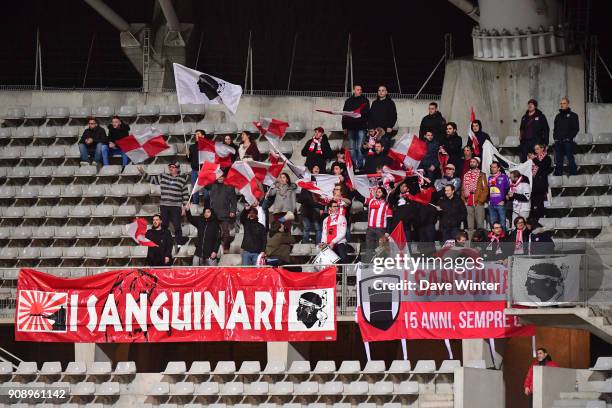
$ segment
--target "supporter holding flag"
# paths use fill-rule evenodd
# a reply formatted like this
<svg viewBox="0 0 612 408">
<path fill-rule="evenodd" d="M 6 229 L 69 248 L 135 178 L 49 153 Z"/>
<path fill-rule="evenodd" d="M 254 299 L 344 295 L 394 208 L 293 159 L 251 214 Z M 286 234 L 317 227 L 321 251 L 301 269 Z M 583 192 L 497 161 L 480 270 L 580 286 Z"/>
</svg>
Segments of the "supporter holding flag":
<svg viewBox="0 0 612 408">
<path fill-rule="evenodd" d="M 393 216 L 392 223 L 392 228 L 402 223 L 404 230 L 404 234 L 407 239 L 411 240 L 413 235 L 411 231 L 414 221 L 416 210 L 414 206 L 414 202 L 409 199 L 409 184 L 406 180 L 396 184 L 396 185 L 388 197 L 388 202 L 392 209 Z"/>
<path fill-rule="evenodd" d="M 257 209 L 248 204 L 246 204 L 240 216 L 240 221 L 244 229 L 244 234 L 241 247 L 242 251 L 242 265 L 247 266 L 255 266 L 259 257 L 266 257 L 265 251 L 267 243 L 267 234 L 265 226 L 260 223 Z"/>
<path fill-rule="evenodd" d="M 360 116 L 355 118 L 347 116 L 342 116 L 342 127 L 344 134 L 348 139 L 351 156 L 358 169 L 363 165 L 363 157 L 361 153 L 361 145 L 365 138 L 365 132 L 367 128 L 367 120 L 370 107 L 370 102 L 362 93 L 362 86 L 357 84 L 353 88 L 353 94 L 344 103 L 343 111 L 353 111 L 360 109 Z"/>
<path fill-rule="evenodd" d="M 427 131 L 424 136 L 424 140 L 426 144 L 426 151 L 422 159 L 418 168 L 424 170 L 424 176 L 430 180 L 433 181 L 438 178 L 440 165 L 438 157 L 439 148 L 439 144 L 434 137 L 433 133 L 431 131 Z"/>
<path fill-rule="evenodd" d="M 381 141 L 375 141 L 373 148 L 373 154 L 367 154 L 365 158 L 365 164 L 362 171 L 366 174 L 372 174 L 376 173 L 385 166 L 389 166 L 392 164 L 393 160 L 388 156 L 386 151 L 385 151 Z"/>
<path fill-rule="evenodd" d="M 103 163 L 103 159 L 102 155 L 104 147 L 107 145 L 108 141 L 106 133 L 103 128 L 99 126 L 96 118 L 90 117 L 88 120 L 88 127 L 84 131 L 79 141 L 79 146 L 81 165 Z"/>
<path fill-rule="evenodd" d="M 200 157 L 200 152 L 198 146 L 198 142 L 206 137 L 205 131 L 199 129 L 194 132 L 195 140 L 189 147 L 186 152 L 186 157 L 189 162 L 191 167 L 191 181 L 194 191 L 197 182 L 201 164 Z M 194 204 L 199 204 L 200 198 L 200 194 L 192 192 L 192 196 L 191 201 Z M 199 190 L 201 191 L 205 201 L 205 207 L 207 206 L 206 203 L 209 201 L 208 192 L 207 190 Z"/>
<path fill-rule="evenodd" d="M 521 162 L 526 162 L 528 153 L 532 153 L 536 144 L 547 146 L 549 143 L 549 126 L 545 116 L 538 108 L 538 102 L 534 99 L 529 99 L 527 106 L 527 110 L 521 119 L 520 130 L 520 146 L 521 150 L 520 155 Z"/>
<path fill-rule="evenodd" d="M 280 140 L 285 136 L 286 129 L 289 127 L 289 123 L 277 119 L 271 118 L 262 118 L 257 122 L 253 122 L 253 123 L 259 131 L 261 137 L 265 137 L 269 136 L 274 137 Z"/>
<path fill-rule="evenodd" d="M 461 186 L 461 180 L 455 176 L 455 167 L 452 163 L 448 163 L 445 167 L 444 175 L 441 179 L 436 180 L 434 184 L 436 191 L 441 192 L 443 191 L 445 186 L 449 185 L 453 186 L 454 191 L 459 191 Z"/>
<path fill-rule="evenodd" d="M 366 199 L 365 204 L 368 208 L 368 226 L 366 232 L 366 243 L 365 262 L 371 262 L 375 249 L 378 245 L 379 239 L 387 234 L 387 218 L 392 216 L 391 208 L 390 207 L 386 200 L 387 196 L 387 191 L 382 187 L 378 187 L 375 191 L 374 197 Z"/>
<path fill-rule="evenodd" d="M 322 239 L 319 245 L 320 248 L 327 246 L 335 252 L 340 258 L 339 263 L 345 263 L 347 259 L 346 237 L 347 227 L 347 222 L 345 217 L 339 213 L 339 207 L 337 201 L 333 201 L 329 203 L 328 212 L 328 216 L 323 220 L 322 231 Z"/>
<path fill-rule="evenodd" d="M 388 133 L 392 133 L 397 120 L 397 115 L 396 106 L 393 100 L 388 95 L 387 87 L 381 84 L 378 88 L 376 99 L 372 103 L 368 115 L 368 128 L 371 129 L 382 128 Z"/>
<path fill-rule="evenodd" d="M 232 147 L 222 142 L 216 142 L 206 137 L 203 131 L 200 131 L 200 137 L 196 139 L 195 145 L 197 149 L 197 154 L 199 163 L 208 162 L 219 163 L 223 169 L 231 167 L 233 160 L 236 154 L 236 150 Z"/>
<path fill-rule="evenodd" d="M 314 128 L 314 135 L 311 140 L 307 140 L 301 152 L 302 156 L 306 158 L 305 165 L 308 169 L 316 165 L 323 171 L 326 169 L 327 161 L 333 158 L 333 152 L 330 146 L 327 135 L 324 133 L 324 129 L 321 127 Z"/>
<path fill-rule="evenodd" d="M 192 264 L 194 266 L 214 266 L 218 265 L 219 257 L 219 252 L 221 244 L 221 229 L 217 220 L 211 208 L 205 208 L 200 217 L 193 216 L 190 208 L 192 203 L 188 203 L 185 208 L 187 219 L 197 230 L 197 236 L 195 244 L 195 251 Z"/>
<path fill-rule="evenodd" d="M 402 165 L 407 169 L 417 169 L 428 152 L 426 143 L 421 140 L 415 135 L 411 135 L 407 133 L 400 137 L 389 151 L 389 156 L 396 162 Z"/>
<path fill-rule="evenodd" d="M 145 235 L 146 239 L 156 244 L 156 246 L 150 246 L 149 245 L 145 262 L 147 266 L 172 266 L 172 255 L 173 239 L 168 229 L 163 227 L 163 218 L 158 214 L 153 215 L 152 228 L 147 231 Z"/>
<path fill-rule="evenodd" d="M 477 156 L 470 160 L 469 169 L 463 177 L 462 190 L 462 198 L 466 206 L 467 212 L 467 221 L 468 231 L 471 237 L 473 236 L 475 229 L 480 229 L 484 228 L 485 212 L 484 204 L 487 202 L 489 189 L 487 177 L 480 169 L 480 160 Z"/>
<path fill-rule="evenodd" d="M 238 150 L 238 156 L 239 160 L 244 160 L 245 158 L 249 158 L 255 161 L 261 161 L 261 155 L 257 146 L 254 135 L 250 132 L 245 130 L 241 132 L 240 136 L 241 140 Z"/>
<path fill-rule="evenodd" d="M 439 212 L 436 206 L 432 204 L 432 198 L 438 197 L 434 187 L 426 182 L 421 186 L 419 191 L 413 194 L 409 193 L 408 198 L 414 202 L 415 213 L 414 218 L 414 225 L 418 242 L 419 251 L 426 254 L 431 254 L 435 252 L 435 238 L 436 234 L 435 225 L 438 219 Z"/>
<path fill-rule="evenodd" d="M 221 175 L 209 188 L 210 206 L 213 212 L 219 221 L 221 232 L 221 239 L 224 251 L 228 252 L 232 239 L 230 232 L 234 225 L 236 220 L 237 206 L 237 198 L 235 190 L 232 186 L 225 184 L 225 176 Z"/>
<path fill-rule="evenodd" d="M 455 194 L 455 188 L 452 184 L 444 185 L 443 191 L 443 195 L 438 203 L 438 208 L 440 212 L 440 223 L 439 223 L 442 240 L 444 242 L 448 240 L 454 240 L 461 227 L 461 224 L 467 215 L 466 208 L 459 196 Z"/>
<path fill-rule="evenodd" d="M 385 152 L 388 153 L 392 146 L 392 139 L 390 135 L 385 132 L 383 128 L 377 128 L 368 130 L 367 138 L 363 140 L 363 144 L 361 148 L 362 157 L 367 158 L 367 157 L 375 154 L 374 148 L 375 142 L 381 142 L 382 145 Z"/>
<path fill-rule="evenodd" d="M 239 193 L 243 195 L 247 203 L 253 205 L 264 196 L 262 185 L 257 179 L 251 167 L 246 162 L 240 161 L 236 161 L 229 170 L 225 179 L 225 183 L 236 188 Z"/>
<path fill-rule="evenodd" d="M 181 216 L 182 210 L 189 198 L 189 188 L 187 175 L 180 174 L 180 168 L 178 162 L 172 162 L 168 164 L 169 172 L 158 175 L 150 175 L 146 173 L 144 167 L 138 165 L 138 171 L 143 174 L 146 180 L 155 185 L 160 185 L 161 189 L 160 208 L 161 218 L 164 222 L 163 227 L 166 230 L 171 222 L 174 227 L 175 241 L 179 248 L 186 243 L 188 239 L 182 236 L 181 221 Z"/>
<path fill-rule="evenodd" d="M 499 223 L 505 231 L 506 218 L 505 209 L 505 201 L 509 186 L 509 179 L 503 172 L 499 162 L 495 161 L 490 164 L 490 176 L 488 177 L 489 203 L 489 219 L 490 225 L 494 225 L 495 223 Z"/>
<path fill-rule="evenodd" d="M 126 226 L 126 230 L 128 235 L 137 243 L 142 246 L 157 246 L 157 244 L 150 240 L 145 237 L 147 230 L 147 223 L 146 219 L 138 217 L 131 223 Z"/>
<path fill-rule="evenodd" d="M 511 223 L 514 224 L 515 219 L 518 217 L 522 217 L 525 219 L 529 217 L 530 209 L 531 186 L 527 177 L 523 176 L 517 169 L 510 172 L 510 184 L 507 196 L 507 200 L 513 202 L 513 211 Z"/>
<path fill-rule="evenodd" d="M 482 130 L 482 125 L 480 120 L 475 119 L 470 122 L 470 135 L 467 142 L 467 146 L 471 147 L 475 156 L 482 158 L 483 147 L 486 140 L 492 143 L 490 137 L 487 133 Z"/>
<path fill-rule="evenodd" d="M 315 243 L 317 244 L 321 242 L 322 231 L 321 228 L 321 223 L 324 211 L 324 206 L 318 202 L 312 192 L 306 189 L 302 188 L 297 196 L 297 200 L 300 204 L 300 213 L 302 222 L 303 232 L 302 243 L 306 244 L 311 242 L 310 238 L 310 234 L 314 229 L 315 235 Z M 315 181 L 315 177 L 318 172 L 318 166 L 310 170 L 313 174 L 311 177 L 313 182 Z"/>
<path fill-rule="evenodd" d="M 431 102 L 428 106 L 428 115 L 422 118 L 419 131 L 419 136 L 424 139 L 426 132 L 431 132 L 431 133 L 436 141 L 440 142 L 445 135 L 446 121 L 438 109 L 438 104 L 435 102 Z"/>
<path fill-rule="evenodd" d="M 223 137 L 223 144 L 234 151 L 235 153 L 231 155 L 231 163 L 235 162 L 238 155 L 238 147 L 233 141 L 233 136 L 228 134 Z M 230 164 L 231 165 L 227 167 L 229 167 L 232 165 Z"/>
<path fill-rule="evenodd" d="M 208 197 L 208 193 L 205 187 L 214 183 L 217 179 L 223 175 L 223 172 L 219 164 L 204 162 L 201 167 L 199 171 L 198 176 L 192 190 L 192 196 L 199 194 L 200 191 L 205 191 L 206 193 L 205 197 L 207 202 L 209 201 Z M 209 206 L 204 206 L 207 208 Z"/>
<path fill-rule="evenodd" d="M 108 145 L 103 145 L 102 156 L 103 166 L 109 165 L 109 156 L 117 154 L 121 155 L 122 161 L 122 171 L 129 162 L 129 158 L 117 144 L 117 140 L 125 137 L 129 135 L 130 127 L 121 120 L 119 116 L 113 116 L 110 124 L 108 127 Z"/>
<path fill-rule="evenodd" d="M 456 123 L 452 122 L 448 122 L 446 128 L 446 135 L 442 140 L 440 146 L 442 150 L 448 154 L 448 163 L 453 164 L 455 168 L 461 167 L 462 159 L 462 139 L 457 133 L 457 127 Z"/>
<path fill-rule="evenodd" d="M 274 163 L 268 162 L 259 162 L 251 160 L 247 160 L 246 163 L 250 166 L 259 182 L 266 186 L 273 186 L 277 180 L 281 173 L 284 166 L 283 162 L 278 162 Z"/>
</svg>

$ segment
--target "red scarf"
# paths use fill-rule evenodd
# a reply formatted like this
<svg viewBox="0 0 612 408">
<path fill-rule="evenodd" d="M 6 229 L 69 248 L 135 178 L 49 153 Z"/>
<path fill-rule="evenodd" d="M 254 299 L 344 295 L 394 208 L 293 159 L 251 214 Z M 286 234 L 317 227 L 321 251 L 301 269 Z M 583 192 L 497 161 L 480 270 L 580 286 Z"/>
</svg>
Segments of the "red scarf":
<svg viewBox="0 0 612 408">
<path fill-rule="evenodd" d="M 487 246 L 487 250 L 492 250 L 494 244 L 497 244 L 497 249 L 494 251 L 497 253 L 501 253 L 501 248 L 500 239 L 504 239 L 506 236 L 504 231 L 502 229 L 502 231 L 499 236 L 496 236 L 493 232 L 489 232 L 488 235 L 489 240 L 490 238 L 490 243 L 488 247 Z"/>
<path fill-rule="evenodd" d="M 315 151 L 315 147 L 316 149 L 315 155 L 316 154 L 322 155 L 321 144 L 321 140 L 317 140 L 314 136 L 308 150 L 311 152 Z"/>
<path fill-rule="evenodd" d="M 522 176 L 523 178 L 522 174 L 517 181 L 513 183 L 511 180 L 510 185 L 510 191 L 515 192 L 516 192 L 516 190 L 522 181 Z"/>
<path fill-rule="evenodd" d="M 537 155 L 537 159 L 541 162 L 545 158 L 547 154 L 547 150 L 543 148 L 542 152 Z M 532 167 L 532 176 L 535 176 L 538 171 L 539 167 L 537 165 L 533 164 Z"/>
<path fill-rule="evenodd" d="M 523 230 L 517 228 L 516 232 L 515 249 L 514 253 L 517 254 L 522 254 L 523 252 Z"/>
<path fill-rule="evenodd" d="M 325 227 L 327 232 L 327 242 L 325 243 L 329 244 L 336 238 L 337 234 L 337 226 L 339 214 L 337 211 L 336 214 L 330 214 L 328 215 Z"/>
</svg>

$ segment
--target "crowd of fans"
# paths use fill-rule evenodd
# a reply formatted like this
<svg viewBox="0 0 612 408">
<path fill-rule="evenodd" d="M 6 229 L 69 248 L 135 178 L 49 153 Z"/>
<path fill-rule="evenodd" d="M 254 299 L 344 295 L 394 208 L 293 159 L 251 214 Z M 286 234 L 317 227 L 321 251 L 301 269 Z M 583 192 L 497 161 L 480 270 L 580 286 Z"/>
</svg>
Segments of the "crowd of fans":
<svg viewBox="0 0 612 408">
<path fill-rule="evenodd" d="M 568 99 L 563 97 L 554 125 L 555 168 L 547 151 L 549 144 L 549 128 L 546 116 L 537 108 L 538 102 L 530 99 L 520 125 L 520 161 L 533 160 L 533 172 L 530 178 L 516 170 L 507 172 L 499 162 L 492 161 L 487 176 L 482 168 L 482 145 L 491 140 L 480 120 L 474 120 L 470 126 L 479 146 L 475 146 L 471 137 L 465 146 L 454 122 L 446 121 L 435 102 L 429 104 L 428 113 L 421 121 L 419 136 L 427 145 L 427 151 L 417 170 L 400 182 L 382 183 L 372 189 L 371 197 L 364 197 L 355 190 L 347 188 L 347 169 L 343 154 L 334 153 L 323 128 L 318 126 L 300 151 L 311 175 L 328 172 L 340 177 L 331 197 L 324 197 L 296 186 L 288 173 L 282 173 L 260 202 L 250 205 L 242 201 L 233 187 L 224 184 L 224 175 L 190 199 L 189 184 L 195 184 L 200 166 L 197 145 L 197 139 L 211 137 L 202 130 L 195 131 L 195 141 L 186 151 L 192 174 L 181 174 L 179 162 L 169 163 L 167 174 L 148 175 L 142 166 L 137 167 L 148 181 L 161 186 L 160 210 L 146 236 L 159 246 L 149 248 L 148 264 L 152 266 L 172 265 L 172 245 L 180 247 L 188 241 L 181 229 L 183 217 L 198 230 L 193 265 L 217 265 L 221 255 L 229 250 L 233 238 L 231 232 L 242 225 L 244 231 L 241 245 L 243 265 L 271 264 L 278 265 L 289 264 L 292 246 L 297 241 L 290 232 L 296 224 L 302 229 L 301 243 L 311 243 L 323 248 L 328 247 L 340 257 L 340 262 L 349 262 L 352 207 L 356 200 L 362 202 L 367 209 L 367 227 L 361 260 L 367 262 L 386 244 L 390 233 L 401 220 L 407 241 L 418 242 L 420 252 L 434 252 L 434 241 L 459 245 L 469 240 L 472 246 L 480 246 L 489 259 L 501 259 L 511 254 L 548 251 L 551 247 L 544 245 L 538 250 L 533 249 L 531 242 L 550 243 L 552 238 L 537 221 L 543 216 L 549 191 L 548 174 L 563 175 L 564 156 L 568 158 L 570 174 L 576 174 L 573 141 L 579 130 L 578 117 L 570 108 Z M 344 111 L 362 110 L 359 118 L 346 116 L 342 118 L 345 141 L 357 174 L 375 174 L 385 167 L 397 165 L 388 154 L 393 144 L 397 110 L 384 85 L 379 87 L 376 99 L 372 103 L 363 95 L 361 86 L 356 85 L 352 96 L 346 99 Z M 129 126 L 114 116 L 107 132 L 91 118 L 79 142 L 82 162 L 108 165 L 110 155 L 121 155 L 123 167 L 130 161 L 114 142 L 129 133 Z M 236 150 L 232 160 L 263 160 L 255 139 L 249 131 L 242 131 L 238 147 L 229 134 L 222 142 Z M 192 215 L 191 209 L 198 205 L 203 205 L 202 215 Z M 441 164 L 441 153 L 448 158 Z M 172 223 L 174 237 L 168 232 Z"/>
</svg>

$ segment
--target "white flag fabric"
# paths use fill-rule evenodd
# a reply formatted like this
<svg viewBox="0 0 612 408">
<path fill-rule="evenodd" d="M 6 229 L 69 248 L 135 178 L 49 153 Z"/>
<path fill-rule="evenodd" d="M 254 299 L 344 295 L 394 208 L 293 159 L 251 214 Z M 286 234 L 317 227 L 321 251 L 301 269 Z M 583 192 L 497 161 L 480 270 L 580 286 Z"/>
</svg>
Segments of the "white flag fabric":
<svg viewBox="0 0 612 408">
<path fill-rule="evenodd" d="M 333 190 L 335 185 L 340 182 L 339 176 L 334 175 L 322 174 L 310 175 L 315 180 L 305 179 L 300 179 L 296 181 L 297 186 L 298 186 L 322 197 L 331 198 L 333 195 Z"/>
<path fill-rule="evenodd" d="M 522 175 L 528 178 L 530 187 L 533 185 L 532 180 L 532 170 L 533 164 L 531 160 L 526 161 L 525 163 L 516 163 L 511 161 L 507 158 L 499 153 L 499 151 L 495 148 L 491 142 L 487 140 L 484 143 L 482 147 L 482 170 L 488 178 L 490 175 L 490 166 L 493 161 L 497 161 L 506 172 L 507 173 L 517 169 Z"/>
<path fill-rule="evenodd" d="M 230 112 L 235 115 L 242 93 L 242 88 L 238 85 L 230 83 L 224 80 L 205 73 L 188 68 L 180 64 L 175 63 L 173 64 L 178 103 L 181 104 L 224 104 Z"/>
<path fill-rule="evenodd" d="M 510 273 L 512 273 L 512 301 L 516 304 L 531 306 L 549 306 L 555 304 L 580 301 L 580 282 L 583 271 L 580 271 L 581 255 L 577 254 L 562 256 L 530 257 L 514 256 Z"/>
</svg>

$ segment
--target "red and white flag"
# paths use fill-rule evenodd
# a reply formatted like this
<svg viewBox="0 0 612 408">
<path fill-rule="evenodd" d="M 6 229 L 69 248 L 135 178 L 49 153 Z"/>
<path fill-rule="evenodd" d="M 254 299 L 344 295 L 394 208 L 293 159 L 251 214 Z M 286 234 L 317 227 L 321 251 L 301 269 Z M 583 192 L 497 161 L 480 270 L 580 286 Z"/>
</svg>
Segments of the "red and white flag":
<svg viewBox="0 0 612 408">
<path fill-rule="evenodd" d="M 271 149 L 270 160 L 273 163 L 278 163 L 280 159 L 282 162 L 286 163 L 290 170 L 300 179 L 310 179 L 310 173 L 305 166 L 296 165 L 283 154 L 280 150 L 280 140 L 276 138 L 269 135 L 265 135 L 266 139 L 270 144 Z"/>
<path fill-rule="evenodd" d="M 345 116 L 353 118 L 360 118 L 361 116 L 361 111 L 365 108 L 366 104 L 362 104 L 356 109 L 352 111 L 337 111 L 320 109 L 316 109 L 315 111 L 328 114 Z"/>
<path fill-rule="evenodd" d="M 277 119 L 271 118 L 262 118 L 257 122 L 253 122 L 256 127 L 259 131 L 261 136 L 271 135 L 281 140 L 285 135 L 286 130 L 289 126 L 289 123 Z"/>
<path fill-rule="evenodd" d="M 252 169 L 254 173 L 256 178 L 263 184 L 268 186 L 272 186 L 281 173 L 284 166 L 284 162 L 270 163 L 249 160 L 245 161 Z"/>
<path fill-rule="evenodd" d="M 346 183 L 349 188 L 354 190 L 358 192 L 366 199 L 370 198 L 371 194 L 371 190 L 370 181 L 367 175 L 354 175 L 354 166 L 348 149 L 345 149 L 345 156 L 346 168 L 348 176 Z"/>
<path fill-rule="evenodd" d="M 468 126 L 468 136 L 472 143 L 473 151 L 474 155 L 476 156 L 480 156 L 481 150 L 481 146 L 480 146 L 477 138 L 472 129 L 472 124 L 476 120 L 475 113 L 473 107 L 471 107 L 470 120 Z"/>
<path fill-rule="evenodd" d="M 205 162 L 216 163 L 221 164 L 221 167 L 230 167 L 232 163 L 232 156 L 236 153 L 235 149 L 220 142 L 215 142 L 205 138 L 199 138 L 197 141 L 199 156 L 199 163 L 201 164 Z"/>
<path fill-rule="evenodd" d="M 217 179 L 223 175 L 223 171 L 221 170 L 221 166 L 217 163 L 203 162 L 198 173 L 198 177 L 191 194 L 194 194 L 201 190 L 208 185 L 214 183 Z"/>
<path fill-rule="evenodd" d="M 446 165 L 447 165 L 449 160 L 449 156 L 445 149 L 441 146 L 440 147 L 438 153 L 438 160 L 440 164 L 440 171 L 442 176 L 444 176 Z"/>
<path fill-rule="evenodd" d="M 340 182 L 339 176 L 334 175 L 322 174 L 319 174 L 310 176 L 315 180 L 305 179 L 300 179 L 295 182 L 300 188 L 305 189 L 315 194 L 319 195 L 323 197 L 329 198 L 333 197 L 333 190 L 335 185 Z"/>
<path fill-rule="evenodd" d="M 126 225 L 127 234 L 137 243 L 142 246 L 157 247 L 158 245 L 152 241 L 145 237 L 147 229 L 147 223 L 146 219 L 138 217 L 131 223 Z"/>
<path fill-rule="evenodd" d="M 396 254 L 403 255 L 407 254 L 407 241 L 404 230 L 402 221 L 399 222 L 389 236 L 389 250 L 391 257 L 395 257 Z"/>
<path fill-rule="evenodd" d="M 152 127 L 150 127 L 140 132 L 135 132 L 117 140 L 116 143 L 120 148 L 130 159 L 134 163 L 141 163 L 151 157 L 155 157 L 156 155 L 170 147 L 166 142 L 163 136 L 163 132 Z"/>
<path fill-rule="evenodd" d="M 236 161 L 232 165 L 228 172 L 227 176 L 225 178 L 225 184 L 235 187 L 245 198 L 246 201 L 251 205 L 262 198 L 264 194 L 252 169 L 246 162 L 240 161 Z"/>
<path fill-rule="evenodd" d="M 388 155 L 397 162 L 402 164 L 407 168 L 417 169 L 420 163 L 427 153 L 427 143 L 415 135 L 411 135 L 406 133 L 401 136 L 389 151 Z"/>
<path fill-rule="evenodd" d="M 391 181 L 397 184 L 398 183 L 402 182 L 405 178 L 413 173 L 412 170 L 410 171 L 393 169 L 387 166 L 383 166 L 382 172 L 381 172 L 383 180 Z"/>
</svg>

